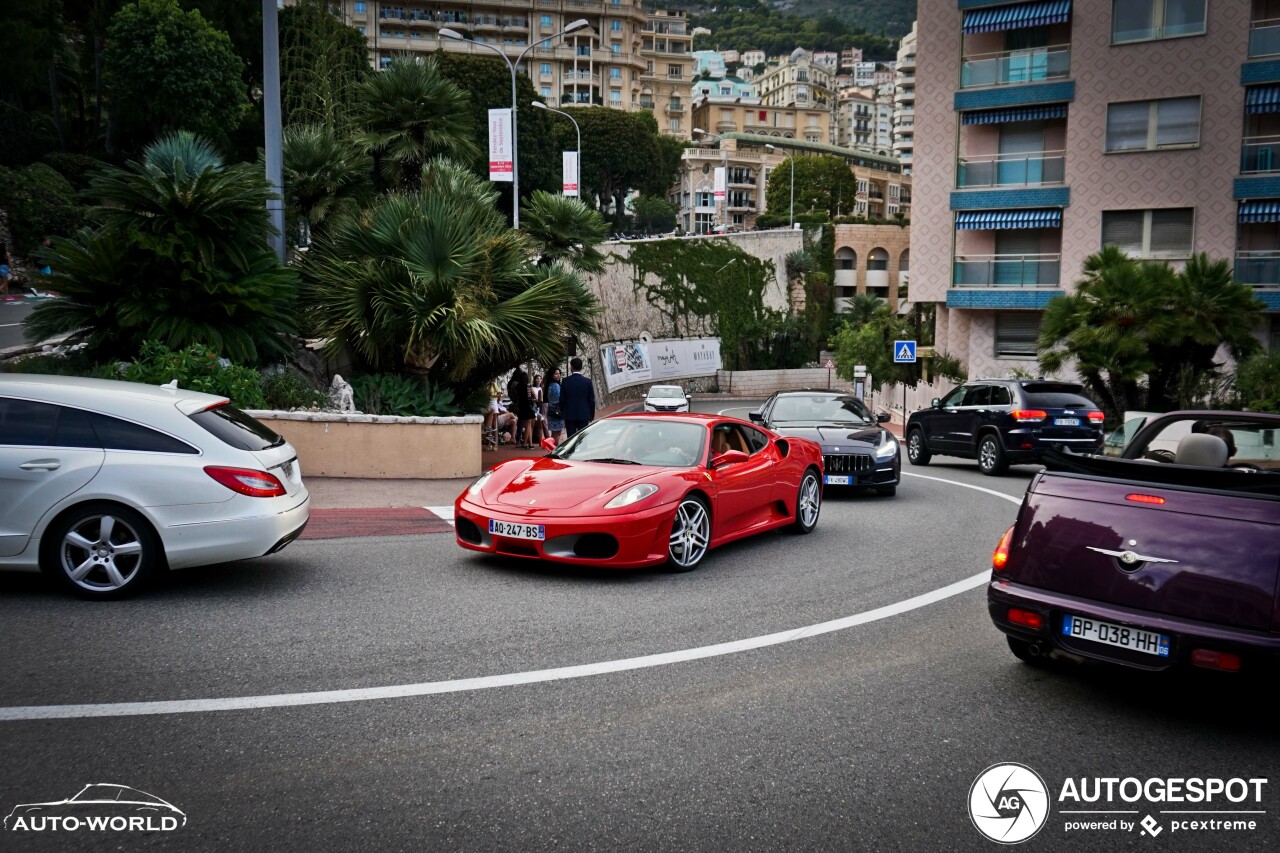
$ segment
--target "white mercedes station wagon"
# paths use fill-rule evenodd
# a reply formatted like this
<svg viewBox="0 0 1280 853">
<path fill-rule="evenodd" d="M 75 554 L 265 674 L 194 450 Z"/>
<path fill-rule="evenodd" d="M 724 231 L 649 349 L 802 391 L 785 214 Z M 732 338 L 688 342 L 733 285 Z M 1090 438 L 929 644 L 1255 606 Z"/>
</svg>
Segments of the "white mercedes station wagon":
<svg viewBox="0 0 1280 853">
<path fill-rule="evenodd" d="M 160 571 L 259 557 L 281 550 L 301 534 L 309 517 L 309 498 L 293 447 L 264 425 L 231 406 L 226 398 L 163 386 L 70 377 L 0 374 L 0 569 L 42 570 L 74 594 L 93 599 L 115 598 L 130 593 Z"/>
</svg>

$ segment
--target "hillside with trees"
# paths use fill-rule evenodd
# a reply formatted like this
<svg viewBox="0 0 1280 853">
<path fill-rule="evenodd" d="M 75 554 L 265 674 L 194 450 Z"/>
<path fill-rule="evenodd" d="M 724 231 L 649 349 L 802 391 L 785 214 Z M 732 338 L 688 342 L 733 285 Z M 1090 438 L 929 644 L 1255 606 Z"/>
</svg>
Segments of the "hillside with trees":
<svg viewBox="0 0 1280 853">
<path fill-rule="evenodd" d="M 692 26 L 711 29 L 711 36 L 702 35 L 695 38 L 695 49 L 747 50 L 760 49 L 771 55 L 786 54 L 798 46 L 813 50 L 837 50 L 859 46 L 868 60 L 889 60 L 894 58 L 897 38 L 909 31 L 915 12 L 914 0 L 889 0 L 875 4 L 867 0 L 783 0 L 723 0 L 713 3 L 702 0 L 667 3 L 671 8 L 684 8 L 689 14 Z"/>
</svg>

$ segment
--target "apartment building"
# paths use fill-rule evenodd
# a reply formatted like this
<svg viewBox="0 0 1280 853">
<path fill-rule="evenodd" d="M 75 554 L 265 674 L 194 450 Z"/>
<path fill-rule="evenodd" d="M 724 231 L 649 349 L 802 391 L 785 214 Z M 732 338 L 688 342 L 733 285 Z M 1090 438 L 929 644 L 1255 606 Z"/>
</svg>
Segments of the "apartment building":
<svg viewBox="0 0 1280 853">
<path fill-rule="evenodd" d="M 693 75 L 692 36 L 683 11 L 646 11 L 639 0 L 609 0 L 595 3 L 584 0 L 399 0 L 343 0 L 337 7 L 346 21 L 367 36 L 373 66 L 382 67 L 399 55 L 428 55 L 440 50 L 492 55 L 494 47 L 513 61 L 524 52 L 521 69 L 532 81 L 540 96 L 553 104 L 595 104 L 623 110 L 647 109 L 655 113 L 659 128 L 674 136 L 689 138 L 688 87 Z M 561 39 L 550 39 L 573 21 L 585 18 L 591 26 Z M 469 42 L 438 36 L 442 27 L 464 34 Z"/>
<path fill-rule="evenodd" d="M 960 358 L 970 375 L 1006 375 L 1014 368 L 1036 371 L 1035 348 L 1043 308 L 1052 298 L 1072 290 L 1086 257 L 1111 243 L 1138 257 L 1181 263 L 1196 251 L 1234 260 L 1236 278 L 1252 286 L 1270 312 L 1258 338 L 1280 346 L 1280 127 L 1280 9 L 1273 0 L 920 0 L 913 175 L 918 195 L 912 231 L 912 299 L 937 302 L 936 346 Z"/>
<path fill-rule="evenodd" d="M 772 106 L 820 107 L 830 110 L 833 105 L 833 86 L 835 68 L 815 62 L 811 53 L 803 48 L 796 48 L 787 58 L 772 60 L 766 70 L 755 79 L 762 104 Z"/>
<path fill-rule="evenodd" d="M 805 109 L 795 106 L 770 106 L 755 98 L 710 96 L 695 100 L 691 109 L 692 126 L 714 134 L 736 132 L 790 139 L 802 139 L 812 142 L 826 142 L 829 137 L 831 114 L 828 110 L 820 108 Z"/>
<path fill-rule="evenodd" d="M 897 54 L 894 85 L 894 107 L 892 133 L 892 150 L 901 162 L 905 174 L 911 174 L 914 146 L 915 71 L 916 65 L 917 31 L 913 21 L 912 29 L 901 41 Z"/>
<path fill-rule="evenodd" d="M 860 224 L 836 224 L 835 229 L 835 298 L 834 306 L 836 313 L 848 313 L 853 296 L 861 294 L 871 295 L 884 300 L 896 311 L 909 285 L 910 225 Z"/>
</svg>

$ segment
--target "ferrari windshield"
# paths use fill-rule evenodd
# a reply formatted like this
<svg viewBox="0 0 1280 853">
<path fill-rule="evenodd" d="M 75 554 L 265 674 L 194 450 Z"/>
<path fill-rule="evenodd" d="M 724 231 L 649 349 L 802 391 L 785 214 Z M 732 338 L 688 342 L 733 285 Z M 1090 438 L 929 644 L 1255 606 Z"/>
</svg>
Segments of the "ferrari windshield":
<svg viewBox="0 0 1280 853">
<path fill-rule="evenodd" d="M 701 460 L 707 435 L 706 427 L 699 423 L 684 423 L 651 418 L 607 418 L 593 423 L 569 439 L 550 455 L 554 458 L 564 460 L 671 467 L 687 467 L 695 465 Z"/>
<path fill-rule="evenodd" d="M 769 420 L 774 423 L 797 422 L 814 423 L 872 424 L 876 421 L 862 402 L 853 397 L 825 395 L 789 395 L 778 397 L 774 404 Z"/>
</svg>

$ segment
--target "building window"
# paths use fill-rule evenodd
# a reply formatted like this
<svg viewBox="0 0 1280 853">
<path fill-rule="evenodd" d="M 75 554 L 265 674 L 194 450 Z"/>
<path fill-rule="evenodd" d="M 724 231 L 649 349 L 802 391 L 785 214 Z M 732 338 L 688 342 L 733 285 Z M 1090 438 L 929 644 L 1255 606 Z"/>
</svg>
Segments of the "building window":
<svg viewBox="0 0 1280 853">
<path fill-rule="evenodd" d="M 541 86 L 540 89 L 540 94 L 544 99 L 547 98 L 551 95 L 551 88 L 547 86 Z"/>
<path fill-rule="evenodd" d="M 615 80 L 620 80 L 622 76 L 621 73 L 621 68 L 614 67 L 609 69 L 609 75 L 610 79 Z"/>
<path fill-rule="evenodd" d="M 673 118 L 669 120 L 669 130 L 676 132 L 681 130 L 681 118 Z"/>
<path fill-rule="evenodd" d="M 1134 258 L 1177 259 L 1189 257 L 1192 253 L 1194 224 L 1194 208 L 1170 209 L 1102 211 L 1102 245 L 1115 245 Z"/>
<path fill-rule="evenodd" d="M 610 44 L 610 48 L 613 53 L 620 53 L 622 46 L 620 42 L 613 42 Z"/>
<path fill-rule="evenodd" d="M 619 20 L 612 20 L 610 23 L 610 30 L 614 32 L 622 32 L 622 22 Z"/>
<path fill-rule="evenodd" d="M 540 76 L 551 76 L 552 72 L 552 68 L 550 63 L 540 63 Z"/>
<path fill-rule="evenodd" d="M 672 79 L 681 79 L 683 75 L 683 67 L 680 65 L 668 65 L 668 77 Z"/>
<path fill-rule="evenodd" d="M 622 99 L 621 96 L 621 90 L 615 89 L 611 89 L 609 99 L 611 104 L 621 104 Z"/>
<path fill-rule="evenodd" d="M 367 34 L 367 28 L 364 26 L 360 26 L 357 28 L 362 36 Z"/>
<path fill-rule="evenodd" d="M 366 2 L 354 2 L 354 14 L 365 14 L 367 9 Z"/>
<path fill-rule="evenodd" d="M 1037 355 L 1037 342 L 1041 318 L 1040 313 L 1018 312 L 997 312 L 995 316 L 995 349 L 994 354 L 998 357 L 1010 357 L 1033 358 Z"/>
<path fill-rule="evenodd" d="M 540 15 L 540 22 L 542 27 L 547 28 L 552 27 L 552 16 L 548 15 Z"/>
<path fill-rule="evenodd" d="M 711 231 L 714 223 L 714 213 L 695 213 L 695 233 L 700 234 L 706 234 Z"/>
<path fill-rule="evenodd" d="M 1199 142 L 1201 98 L 1192 97 L 1108 104 L 1106 140 L 1106 151 L 1113 152 L 1196 146 Z"/>
<path fill-rule="evenodd" d="M 1113 0 L 1112 43 L 1119 43 L 1179 37 L 1204 33 L 1206 28 L 1206 0 Z"/>
<path fill-rule="evenodd" d="M 580 57 L 590 57 L 591 53 L 591 44 L 589 43 L 585 45 L 578 44 L 576 54 Z M 547 42 L 548 46 L 551 43 Z"/>
<path fill-rule="evenodd" d="M 695 204 L 699 207 L 714 207 L 715 203 L 713 193 L 709 192 L 697 192 L 695 195 Z"/>
</svg>

